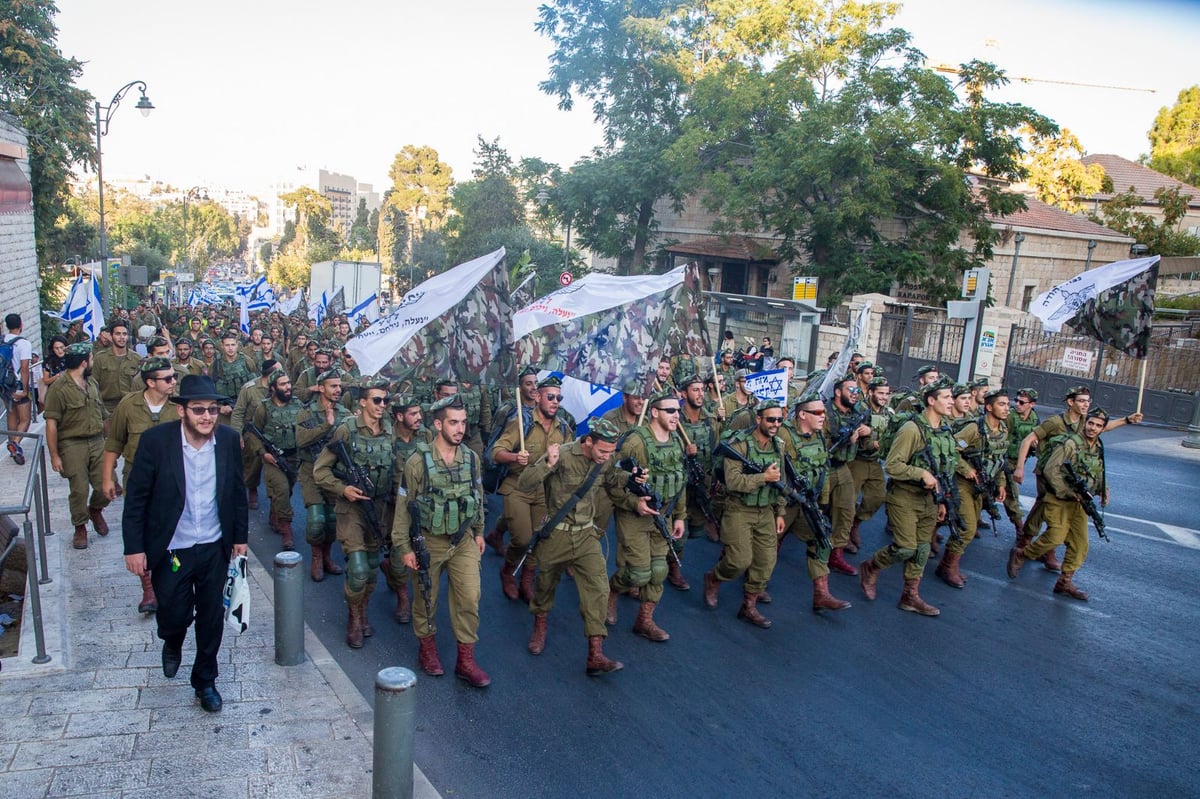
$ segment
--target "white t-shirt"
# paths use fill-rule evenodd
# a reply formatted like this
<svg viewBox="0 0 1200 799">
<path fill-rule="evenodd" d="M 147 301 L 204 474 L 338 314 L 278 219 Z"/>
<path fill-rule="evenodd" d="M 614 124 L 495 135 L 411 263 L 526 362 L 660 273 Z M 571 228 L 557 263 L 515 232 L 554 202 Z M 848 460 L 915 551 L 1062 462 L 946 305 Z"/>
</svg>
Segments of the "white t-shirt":
<svg viewBox="0 0 1200 799">
<path fill-rule="evenodd" d="M 21 378 L 21 362 L 27 360 L 31 361 L 32 357 L 32 345 L 27 339 L 17 334 L 5 334 L 4 339 L 5 344 L 16 339 L 13 348 L 13 356 L 11 367 L 18 380 Z M 32 373 L 32 363 L 31 366 L 31 381 L 33 380 Z M 25 389 L 30 388 L 26 385 Z"/>
</svg>

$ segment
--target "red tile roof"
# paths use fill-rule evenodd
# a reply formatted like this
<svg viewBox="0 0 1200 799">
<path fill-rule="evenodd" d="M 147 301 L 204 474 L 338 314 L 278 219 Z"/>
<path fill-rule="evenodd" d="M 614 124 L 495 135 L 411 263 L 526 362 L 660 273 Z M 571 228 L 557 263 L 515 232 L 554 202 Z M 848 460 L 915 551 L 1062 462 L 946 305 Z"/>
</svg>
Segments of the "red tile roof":
<svg viewBox="0 0 1200 799">
<path fill-rule="evenodd" d="M 1138 195 L 1152 203 L 1154 194 L 1160 188 L 1178 188 L 1185 194 L 1190 194 L 1192 198 L 1188 205 L 1200 208 L 1200 189 L 1189 185 L 1137 163 L 1113 154 L 1098 154 L 1082 157 L 1081 162 L 1087 166 L 1098 162 L 1112 181 L 1114 193 L 1089 195 L 1089 199 L 1107 200 L 1134 187 Z"/>
<path fill-rule="evenodd" d="M 989 215 L 988 220 L 995 224 L 1071 233 L 1090 236 L 1100 236 L 1120 238 L 1128 238 L 1125 234 L 1109 229 L 1082 216 L 1073 214 L 1040 201 L 1033 197 L 1026 196 L 1027 209 L 1003 217 Z"/>
<path fill-rule="evenodd" d="M 703 237 L 680 242 L 665 247 L 669 252 L 733 260 L 754 262 L 765 261 L 778 262 L 779 257 L 772 247 L 758 240 L 745 236 L 734 235 Z"/>
</svg>

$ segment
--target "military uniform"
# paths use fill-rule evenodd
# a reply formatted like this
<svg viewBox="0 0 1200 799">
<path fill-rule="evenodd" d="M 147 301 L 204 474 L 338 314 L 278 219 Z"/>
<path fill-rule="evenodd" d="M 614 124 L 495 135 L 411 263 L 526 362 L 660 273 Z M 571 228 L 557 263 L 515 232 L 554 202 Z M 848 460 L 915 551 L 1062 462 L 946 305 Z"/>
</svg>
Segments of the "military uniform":
<svg viewBox="0 0 1200 799">
<path fill-rule="evenodd" d="M 1044 521 L 1044 500 L 1048 487 L 1042 474 L 1041 464 L 1048 452 L 1049 442 L 1057 437 L 1073 432 L 1082 437 L 1086 419 L 1082 417 L 1072 426 L 1065 412 L 1046 419 L 1033 430 L 1038 443 L 1037 458 L 1039 467 L 1035 470 L 1036 480 L 1036 499 L 1025 520 L 1022 536 L 1018 536 L 1021 543 L 1033 538 L 1040 531 Z"/>
<path fill-rule="evenodd" d="M 323 581 L 325 572 L 339 576 L 343 571 L 332 559 L 331 548 L 336 538 L 337 525 L 336 510 L 337 496 L 320 488 L 316 483 L 314 475 L 314 464 L 332 434 L 350 415 L 340 403 L 333 403 L 334 419 L 332 426 L 328 421 L 319 396 L 315 397 L 296 414 L 295 438 L 299 461 L 299 481 L 306 512 L 305 539 L 312 548 L 312 559 L 310 563 L 310 573 L 314 581 Z"/>
<path fill-rule="evenodd" d="M 701 506 L 700 492 L 707 492 L 709 498 L 710 510 L 718 520 L 723 509 L 723 496 L 713 496 L 714 451 L 721 437 L 722 427 L 716 415 L 702 408 L 695 422 L 690 421 L 687 414 L 686 401 L 681 403 L 679 423 L 680 429 L 685 432 L 689 441 L 697 447 L 696 458 L 705 475 L 705 480 L 703 486 L 689 485 L 687 496 L 687 512 L 688 538 L 699 537 L 703 534 L 707 521 Z M 677 543 L 677 552 L 683 554 L 683 538 Z"/>
<path fill-rule="evenodd" d="M 480 385 L 461 383 L 457 393 L 466 409 L 467 414 L 468 430 L 462 442 L 473 450 L 477 456 L 482 457 L 483 451 L 483 430 L 490 430 L 492 423 L 492 407 L 490 398 Z"/>
<path fill-rule="evenodd" d="M 243 431 L 247 413 L 252 413 L 254 408 L 269 397 L 270 390 L 261 379 L 254 379 L 242 386 L 236 397 L 234 408 L 229 424 L 240 433 Z M 261 456 L 261 449 L 243 446 L 242 451 L 243 479 L 248 495 L 249 506 L 257 509 L 257 491 L 261 478 L 264 463 Z"/>
<path fill-rule="evenodd" d="M 869 455 L 879 449 L 866 447 L 862 442 L 847 439 L 844 443 L 830 451 L 828 480 L 830 515 L 833 530 L 830 566 L 841 573 L 852 576 L 857 575 L 857 570 L 844 559 L 843 551 L 850 540 L 850 533 L 854 520 L 857 494 L 855 481 L 850 465 L 856 461 L 861 450 Z M 861 406 L 857 405 L 846 412 L 841 411 L 835 399 L 831 399 L 826 403 L 825 434 L 831 446 L 835 444 L 841 430 L 853 421 L 852 417 L 861 412 Z"/>
<path fill-rule="evenodd" d="M 161 422 L 177 421 L 179 417 L 178 406 L 167 399 L 159 410 L 152 410 L 147 403 L 143 392 L 132 392 L 121 400 L 109 420 L 109 432 L 104 444 L 104 450 L 118 455 L 124 458 L 122 485 L 128 480 L 141 435 L 152 426 Z"/>
<path fill-rule="evenodd" d="M 99 350 L 94 354 L 92 379 L 96 381 L 107 415 L 111 415 L 122 398 L 133 389 L 134 378 L 138 376 L 141 358 L 130 348 L 124 355 L 118 356 L 110 350 Z"/>
<path fill-rule="evenodd" d="M 960 457 L 955 476 L 959 497 L 959 513 L 966 527 L 957 538 L 950 536 L 936 574 L 951 587 L 962 588 L 967 579 L 959 573 L 958 563 L 966 548 L 977 534 L 981 516 L 987 509 L 986 504 L 993 500 L 979 491 L 978 482 L 965 478 L 972 470 L 983 471 L 1001 488 L 1008 489 L 1004 468 L 1009 439 L 1008 427 L 1001 421 L 994 430 L 989 424 L 990 418 L 985 416 L 957 430 L 956 439 Z"/>
<path fill-rule="evenodd" d="M 252 410 L 252 421 L 268 440 L 282 451 L 293 472 L 299 472 L 299 455 L 297 450 L 296 429 L 297 418 L 304 405 L 293 396 L 288 402 L 281 405 L 272 396 L 260 401 Z M 293 549 L 291 493 L 292 485 L 280 466 L 264 462 L 263 475 L 270 504 L 270 518 L 273 530 L 281 535 L 283 549 L 288 550 Z M 261 460 L 265 450 L 262 442 L 254 435 L 245 438 L 244 451 L 248 450 Z"/>
<path fill-rule="evenodd" d="M 62 468 L 61 474 L 68 480 L 70 488 L 69 501 L 71 520 L 75 530 L 74 546 L 78 549 L 87 548 L 86 525 L 90 517 L 97 532 L 105 536 L 109 530 L 100 513 L 110 503 L 103 491 L 103 464 L 105 407 L 101 400 L 99 387 L 94 379 L 87 379 L 82 389 L 68 372 L 53 383 L 46 394 L 43 417 L 56 423 L 57 449 Z"/>
<path fill-rule="evenodd" d="M 1008 420 L 1010 438 L 1007 453 L 1007 474 L 1011 474 L 1019 465 L 1017 461 L 1022 441 L 1041 424 L 1036 410 L 1030 409 L 1027 417 L 1022 418 L 1018 412 L 1011 413 Z M 1006 515 L 1020 534 L 1024 522 L 1020 502 L 1020 485 L 1011 479 L 1008 484 L 1008 491 L 1004 504 Z"/>
<path fill-rule="evenodd" d="M 193 356 L 186 360 L 181 360 L 177 358 L 170 363 L 175 372 L 181 381 L 184 376 L 190 375 L 200 375 L 207 374 L 207 367 L 202 359 Z"/>
<path fill-rule="evenodd" d="M 258 376 L 242 354 L 238 354 L 233 361 L 227 361 L 222 353 L 218 353 L 209 371 L 219 393 L 226 397 L 237 398 L 242 388 L 249 382 L 255 380 Z M 231 416 L 220 415 L 218 419 L 222 424 L 231 425 Z"/>
<path fill-rule="evenodd" d="M 856 553 L 861 545 L 859 531 L 861 524 L 871 519 L 883 504 L 886 498 L 886 483 L 880 458 L 882 451 L 882 438 L 893 412 L 889 407 L 874 408 L 868 399 L 863 399 L 861 407 L 872 412 L 868 423 L 871 428 L 870 443 L 866 445 L 860 440 L 855 458 L 849 462 L 855 495 L 861 497 L 855 510 L 846 551 Z"/>
</svg>

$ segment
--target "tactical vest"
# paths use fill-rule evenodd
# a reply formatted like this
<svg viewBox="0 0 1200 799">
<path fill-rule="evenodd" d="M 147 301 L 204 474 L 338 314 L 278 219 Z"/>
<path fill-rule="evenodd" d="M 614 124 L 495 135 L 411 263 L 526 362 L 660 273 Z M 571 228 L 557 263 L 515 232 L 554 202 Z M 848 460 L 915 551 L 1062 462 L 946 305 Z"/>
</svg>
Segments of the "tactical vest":
<svg viewBox="0 0 1200 799">
<path fill-rule="evenodd" d="M 218 393 L 231 398 L 236 397 L 245 383 L 255 378 L 247 365 L 245 358 L 240 353 L 233 363 L 226 362 L 221 354 L 214 359 L 214 380 Z"/>
<path fill-rule="evenodd" d="M 1002 423 L 997 431 L 992 431 L 983 417 L 973 423 L 977 426 L 979 436 L 976 443 L 963 450 L 961 455 L 975 466 L 982 466 L 984 472 L 991 478 L 995 479 L 1005 465 L 1009 438 L 1007 427 Z"/>
<path fill-rule="evenodd" d="M 389 496 L 393 491 L 393 479 L 394 457 L 390 428 L 386 428 L 383 434 L 375 437 L 361 433 L 356 419 L 352 418 L 343 423 L 348 432 L 347 445 L 354 463 L 365 469 L 374 487 L 373 499 Z"/>
<path fill-rule="evenodd" d="M 463 456 L 460 463 L 448 467 L 436 464 L 431 447 L 425 442 L 419 442 L 414 449 L 423 456 L 429 489 L 418 495 L 415 501 L 419 509 L 421 526 L 432 536 L 453 536 L 475 519 L 480 509 L 476 490 L 477 470 L 474 453 L 464 446 L 458 449 Z"/>
<path fill-rule="evenodd" d="M 393 435 L 393 450 L 396 467 L 396 472 L 402 472 L 408 460 L 422 442 L 422 435 L 419 431 L 414 433 L 412 439 L 406 442 L 397 435 Z"/>
<path fill-rule="evenodd" d="M 831 399 L 826 404 L 827 429 L 831 440 L 828 444 L 832 446 L 840 436 L 842 432 L 842 428 L 850 422 L 852 416 L 859 412 L 856 406 L 848 412 L 844 413 L 839 410 L 835 401 Z M 847 463 L 855 459 L 858 453 L 858 441 L 845 443 L 831 460 L 840 463 Z"/>
<path fill-rule="evenodd" d="M 678 496 L 687 481 L 683 463 L 683 454 L 679 441 L 672 436 L 666 444 L 660 444 L 645 426 L 635 428 L 635 432 L 641 440 L 647 454 L 648 463 L 642 464 L 648 471 L 648 483 L 652 489 L 656 491 L 664 504 L 668 504 Z"/>
<path fill-rule="evenodd" d="M 313 464 L 338 426 L 351 416 L 349 412 L 341 403 L 334 403 L 333 408 L 335 417 L 330 429 L 322 438 L 315 441 L 307 447 L 299 448 L 300 459 Z M 311 415 L 305 420 L 297 424 L 308 429 L 316 428 L 324 423 L 324 411 L 320 408 L 319 399 L 314 399 L 307 407 Z"/>
<path fill-rule="evenodd" d="M 699 420 L 694 423 L 688 422 L 685 416 L 681 413 L 679 420 L 680 426 L 686 433 L 688 438 L 697 448 L 696 459 L 707 470 L 711 469 L 713 451 L 716 445 L 716 429 L 709 417 L 702 413 Z"/>
<path fill-rule="evenodd" d="M 469 426 L 472 430 L 480 424 L 481 415 L 482 395 L 480 387 L 476 385 L 469 388 L 460 387 L 458 392 L 467 414 L 466 418 Z"/>
<path fill-rule="evenodd" d="M 266 416 L 263 433 L 271 442 L 286 452 L 294 452 L 296 448 L 296 437 L 295 432 L 296 418 L 304 406 L 300 401 L 294 398 L 283 406 L 277 406 L 271 397 L 261 400 L 266 410 Z"/>
<path fill-rule="evenodd" d="M 966 428 L 976 423 L 978 418 L 969 414 L 962 417 L 958 417 L 948 420 L 946 423 L 950 428 L 952 432 L 956 435 Z"/>
<path fill-rule="evenodd" d="M 1039 461 L 1043 460 L 1050 454 L 1049 442 L 1061 435 L 1068 433 L 1074 433 L 1081 438 L 1085 421 L 1082 417 L 1079 422 L 1073 427 L 1069 424 L 1065 413 L 1050 418 L 1046 423 L 1055 422 L 1061 427 L 1061 431 L 1047 437 L 1047 439 L 1039 443 L 1037 451 L 1037 457 Z"/>
<path fill-rule="evenodd" d="M 1037 411 L 1031 411 L 1028 420 L 1024 420 L 1014 413 L 1009 415 L 1008 422 L 1010 433 L 1010 440 L 1007 453 L 1009 459 L 1014 460 L 1018 457 L 1021 443 L 1040 423 Z"/>
<path fill-rule="evenodd" d="M 794 469 L 797 475 L 806 482 L 808 486 L 819 493 L 822 482 L 829 465 L 829 460 L 824 437 L 818 432 L 806 437 L 798 431 L 792 430 L 792 436 L 797 455 L 792 461 Z"/>
<path fill-rule="evenodd" d="M 880 448 L 870 449 L 860 447 L 856 455 L 856 460 L 868 462 L 875 462 L 880 459 L 882 451 L 882 439 L 888 425 L 892 413 L 891 409 L 885 406 L 882 410 L 877 411 L 868 403 L 863 406 L 871 411 L 871 416 L 867 423 L 871 430 L 871 434 L 868 440 L 880 444 Z"/>
<path fill-rule="evenodd" d="M 924 448 L 918 451 L 915 458 L 916 462 L 924 464 L 927 469 L 936 474 L 953 474 L 957 464 L 958 456 L 957 446 L 954 434 L 944 422 L 937 430 L 931 428 L 923 413 L 913 418 L 921 431 L 924 440 L 928 445 L 928 451 Z M 932 463 L 928 454 L 931 450 L 933 457 Z"/>
<path fill-rule="evenodd" d="M 1069 440 L 1074 442 L 1076 450 L 1075 457 L 1071 462 L 1075 472 L 1085 480 L 1089 491 L 1095 494 L 1102 494 L 1104 489 L 1104 451 L 1102 442 L 1098 442 L 1096 447 L 1089 450 L 1083 437 L 1073 430 L 1065 434 L 1052 437 L 1046 442 L 1045 451 L 1046 459 Z M 1035 470 L 1039 475 L 1043 473 L 1043 465 L 1046 460 L 1039 456 L 1038 464 Z"/>
<path fill-rule="evenodd" d="M 746 456 L 749 461 L 766 469 L 771 463 L 781 464 L 783 458 L 778 439 L 773 437 L 771 450 L 765 452 L 759 449 L 756 441 L 753 437 L 753 431 L 743 431 L 736 434 L 730 442 L 732 447 Z M 775 504 L 778 494 L 778 490 L 765 484 L 755 491 L 740 495 L 740 502 L 749 507 L 770 507 Z"/>
</svg>

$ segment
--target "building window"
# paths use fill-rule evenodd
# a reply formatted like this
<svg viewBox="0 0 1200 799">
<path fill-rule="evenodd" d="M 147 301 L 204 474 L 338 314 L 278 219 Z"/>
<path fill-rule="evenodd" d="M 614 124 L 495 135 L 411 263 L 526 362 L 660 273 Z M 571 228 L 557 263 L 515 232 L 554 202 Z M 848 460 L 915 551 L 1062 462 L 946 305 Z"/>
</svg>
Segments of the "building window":
<svg viewBox="0 0 1200 799">
<path fill-rule="evenodd" d="M 723 265 L 721 282 L 722 293 L 748 295 L 748 285 L 747 265 L 743 263 L 737 263 L 725 262 Z"/>
<path fill-rule="evenodd" d="M 1028 312 L 1034 297 L 1034 292 L 1036 288 L 1036 285 L 1028 285 L 1024 287 L 1021 306 L 1022 311 Z"/>
</svg>

